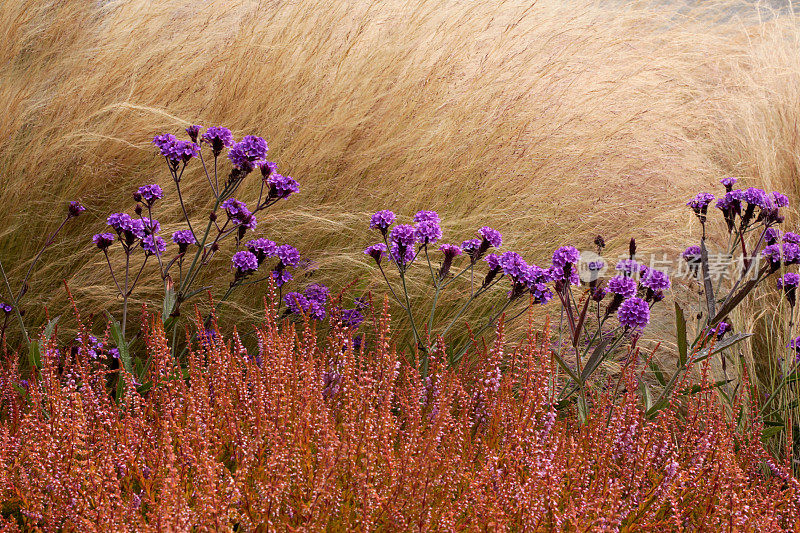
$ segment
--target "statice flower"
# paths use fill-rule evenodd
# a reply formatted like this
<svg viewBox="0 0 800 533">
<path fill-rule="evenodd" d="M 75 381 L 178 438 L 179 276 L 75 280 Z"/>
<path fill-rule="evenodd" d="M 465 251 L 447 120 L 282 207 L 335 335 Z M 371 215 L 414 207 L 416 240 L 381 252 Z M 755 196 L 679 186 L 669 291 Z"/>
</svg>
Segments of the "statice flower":
<svg viewBox="0 0 800 533">
<path fill-rule="evenodd" d="M 367 247 L 364 251 L 365 254 L 371 257 L 375 260 L 378 265 L 380 265 L 381 261 L 385 256 L 387 251 L 387 246 L 383 243 L 379 243 Z"/>
<path fill-rule="evenodd" d="M 405 267 L 415 260 L 416 254 L 413 248 L 408 246 L 401 246 L 396 242 L 391 243 L 390 255 L 400 267 Z"/>
<path fill-rule="evenodd" d="M 142 239 L 145 235 L 145 230 L 144 223 L 138 219 L 133 219 L 128 215 L 124 213 L 114 213 L 108 217 L 107 224 L 116 230 L 120 235 L 124 235 L 128 244 L 132 243 L 137 238 Z"/>
<path fill-rule="evenodd" d="M 284 269 L 279 270 L 273 270 L 271 273 L 277 287 L 281 287 L 286 283 L 292 280 L 293 278 L 292 274 L 288 271 Z"/>
<path fill-rule="evenodd" d="M 203 126 L 197 125 L 192 125 L 184 129 L 189 136 L 193 143 L 197 143 L 198 137 L 201 130 Z"/>
<path fill-rule="evenodd" d="M 546 272 L 549 278 L 554 281 L 563 283 L 567 282 L 571 285 L 577 285 L 581 282 L 576 268 L 572 268 L 572 264 L 568 264 L 563 267 L 552 263 Z"/>
<path fill-rule="evenodd" d="M 297 266 L 300 260 L 300 254 L 298 250 L 290 245 L 286 244 L 277 247 L 276 254 L 282 265 L 293 268 Z"/>
<path fill-rule="evenodd" d="M 617 315 L 621 325 L 631 328 L 643 328 L 649 323 L 650 315 L 650 310 L 648 304 L 642 299 L 635 296 L 624 301 L 620 307 Z"/>
<path fill-rule="evenodd" d="M 482 238 L 482 244 L 488 243 L 491 247 L 498 248 L 502 245 L 502 236 L 499 231 L 487 226 L 479 228 L 479 233 Z"/>
<path fill-rule="evenodd" d="M 287 198 L 292 194 L 299 192 L 299 183 L 291 177 L 275 173 L 268 178 L 268 183 L 270 187 L 269 196 L 272 198 L 276 198 L 283 199 Z"/>
<path fill-rule="evenodd" d="M 92 239 L 95 245 L 101 250 L 106 250 L 114 241 L 116 236 L 112 233 L 101 233 L 99 234 L 95 234 Z"/>
<path fill-rule="evenodd" d="M 142 217 L 141 220 L 143 224 L 146 234 L 151 234 L 159 232 L 161 228 L 160 223 L 157 219 L 153 219 L 146 217 Z"/>
<path fill-rule="evenodd" d="M 234 143 L 233 135 L 229 129 L 224 127 L 209 127 L 201 138 L 202 142 L 205 142 L 210 145 L 215 157 L 219 155 L 223 148 L 232 146 Z"/>
<path fill-rule="evenodd" d="M 800 237 L 797 233 L 789 232 L 785 232 L 782 237 L 783 242 L 785 243 L 789 243 L 800 244 Z"/>
<path fill-rule="evenodd" d="M 499 262 L 500 267 L 505 275 L 510 277 L 515 281 L 525 275 L 529 267 L 529 266 L 518 253 L 509 251 L 500 255 Z"/>
<path fill-rule="evenodd" d="M 767 245 L 773 244 L 777 242 L 780 235 L 778 228 L 770 227 L 765 230 L 764 235 L 764 240 Z"/>
<path fill-rule="evenodd" d="M 445 278 L 449 272 L 454 258 L 462 254 L 461 248 L 455 245 L 449 244 L 444 244 L 439 247 L 439 250 L 445 255 L 438 275 L 440 280 Z"/>
<path fill-rule="evenodd" d="M 256 164 L 256 166 L 260 169 L 262 175 L 262 179 L 266 180 L 273 175 L 277 174 L 277 164 L 273 162 L 267 161 L 263 161 Z"/>
<path fill-rule="evenodd" d="M 796 273 L 786 273 L 785 275 L 777 280 L 777 288 L 780 289 L 796 288 L 800 282 L 800 275 Z"/>
<path fill-rule="evenodd" d="M 380 230 L 385 237 L 388 227 L 396 220 L 396 216 L 391 210 L 381 210 L 372 215 L 370 223 L 370 228 Z"/>
<path fill-rule="evenodd" d="M 632 277 L 641 270 L 641 265 L 633 259 L 624 259 L 619 261 L 615 267 L 615 270 L 622 272 L 625 276 Z"/>
<path fill-rule="evenodd" d="M 431 220 L 423 220 L 418 222 L 415 229 L 416 240 L 421 244 L 432 244 L 438 241 L 442 236 L 442 231 L 438 222 Z"/>
<path fill-rule="evenodd" d="M 483 282 L 484 287 L 489 285 L 494 279 L 501 270 L 500 255 L 494 253 L 486 256 L 485 260 L 489 266 L 489 270 Z"/>
<path fill-rule="evenodd" d="M 781 251 L 780 245 L 774 244 L 766 246 L 762 252 L 762 256 L 766 258 L 769 262 L 773 271 L 780 267 L 781 263 L 788 265 L 800 263 L 800 245 L 790 242 L 785 242 Z"/>
<path fill-rule="evenodd" d="M 796 354 L 796 358 L 800 360 L 800 336 L 796 337 L 788 342 L 787 347 L 793 350 Z"/>
<path fill-rule="evenodd" d="M 228 154 L 228 158 L 236 168 L 248 172 L 254 169 L 257 163 L 265 160 L 268 149 L 266 141 L 262 138 L 251 135 L 247 135 L 240 142 L 233 145 Z"/>
<path fill-rule="evenodd" d="M 177 166 L 181 162 L 186 163 L 191 159 L 199 155 L 199 146 L 193 142 L 178 140 L 174 135 L 168 134 L 156 136 L 152 142 L 159 148 L 161 155 L 168 159 L 173 166 Z"/>
<path fill-rule="evenodd" d="M 607 284 L 607 288 L 608 292 L 627 298 L 633 297 L 637 291 L 637 284 L 635 280 L 629 277 L 622 275 L 618 275 L 610 279 Z"/>
<path fill-rule="evenodd" d="M 142 239 L 142 246 L 144 250 L 146 255 L 161 255 L 166 249 L 166 244 L 163 239 L 159 236 L 151 234 Z"/>
<path fill-rule="evenodd" d="M 258 262 L 256 257 L 252 252 L 245 250 L 234 253 L 232 259 L 232 263 L 237 271 L 237 277 L 241 277 L 250 274 L 258 269 Z"/>
<path fill-rule="evenodd" d="M 725 187 L 727 192 L 730 192 L 737 181 L 737 178 L 733 177 L 727 177 L 720 180 L 720 183 Z"/>
<path fill-rule="evenodd" d="M 309 307 L 309 303 L 306 297 L 302 294 L 298 292 L 289 292 L 284 296 L 284 300 L 291 312 L 295 314 L 307 314 Z"/>
<path fill-rule="evenodd" d="M 85 207 L 81 203 L 77 201 L 71 201 L 68 206 L 68 218 L 75 218 L 85 211 Z"/>
<path fill-rule="evenodd" d="M 413 226 L 406 224 L 394 226 L 390 234 L 390 240 L 399 245 L 410 247 L 413 246 L 416 240 L 416 234 L 415 229 Z"/>
<path fill-rule="evenodd" d="M 528 290 L 533 297 L 534 303 L 539 304 L 547 303 L 554 296 L 547 284 L 550 279 L 546 271 L 535 265 L 530 265 L 522 280 L 525 283 Z"/>
<path fill-rule="evenodd" d="M 479 258 L 478 251 L 481 247 L 482 241 L 481 239 L 470 239 L 462 242 L 460 246 L 463 252 L 467 254 L 471 259 L 474 264 Z"/>
<path fill-rule="evenodd" d="M 737 215 L 741 215 L 741 201 L 744 193 L 739 189 L 726 192 L 723 198 L 719 199 L 716 203 L 716 207 L 722 211 L 729 231 L 733 229 Z"/>
<path fill-rule="evenodd" d="M 563 267 L 568 264 L 573 265 L 577 263 L 580 259 L 580 253 L 574 246 L 564 246 L 559 248 L 553 253 L 552 262 L 555 266 Z"/>
<path fill-rule="evenodd" d="M 197 242 L 191 230 L 181 230 L 175 231 L 172 235 L 172 239 L 174 243 L 178 245 L 179 253 L 184 253 L 190 244 L 196 244 Z"/>
<path fill-rule="evenodd" d="M 440 218 L 438 214 L 434 211 L 427 211 L 423 210 L 418 212 L 414 215 L 414 222 L 418 223 L 425 222 L 435 222 L 436 224 L 440 224 Z"/>
<path fill-rule="evenodd" d="M 305 295 L 309 300 L 314 301 L 321 304 L 325 304 L 330 292 L 329 288 L 323 285 L 315 283 L 308 286 L 304 291 Z"/>
<path fill-rule="evenodd" d="M 339 320 L 343 327 L 351 329 L 357 329 L 364 320 L 363 314 L 357 309 L 342 309 Z"/>
<path fill-rule="evenodd" d="M 239 201 L 234 198 L 230 198 L 220 205 L 226 212 L 230 220 L 236 225 L 249 229 L 254 230 L 257 224 L 256 218 L 249 210 L 244 202 Z"/>
<path fill-rule="evenodd" d="M 751 205 L 764 209 L 768 209 L 772 206 L 766 192 L 761 189 L 753 187 L 750 187 L 743 191 L 741 199 Z"/>
<path fill-rule="evenodd" d="M 778 208 L 783 207 L 787 207 L 789 204 L 789 200 L 787 196 L 783 194 L 776 191 L 774 191 L 771 193 L 773 204 Z"/>
<path fill-rule="evenodd" d="M 712 194 L 703 192 L 698 194 L 694 199 L 690 200 L 687 204 L 692 209 L 702 222 L 704 222 L 708 206 L 715 198 Z"/>
<path fill-rule="evenodd" d="M 267 258 L 275 256 L 277 252 L 277 247 L 276 243 L 268 239 L 262 238 L 256 238 L 245 243 L 245 247 L 256 256 L 259 263 L 259 265 Z"/>
<path fill-rule="evenodd" d="M 661 291 L 669 289 L 671 285 L 671 283 L 667 274 L 661 271 L 649 268 L 647 268 L 643 273 L 640 282 L 641 285 L 655 291 Z"/>
<path fill-rule="evenodd" d="M 155 203 L 155 201 L 163 197 L 163 190 L 158 184 L 150 184 L 139 187 L 134 195 L 134 200 L 144 202 L 146 205 L 151 206 Z"/>
<path fill-rule="evenodd" d="M 9 314 L 14 310 L 13 306 L 9 304 L 4 302 L 0 302 L 0 310 L 2 310 L 5 314 Z"/>
</svg>

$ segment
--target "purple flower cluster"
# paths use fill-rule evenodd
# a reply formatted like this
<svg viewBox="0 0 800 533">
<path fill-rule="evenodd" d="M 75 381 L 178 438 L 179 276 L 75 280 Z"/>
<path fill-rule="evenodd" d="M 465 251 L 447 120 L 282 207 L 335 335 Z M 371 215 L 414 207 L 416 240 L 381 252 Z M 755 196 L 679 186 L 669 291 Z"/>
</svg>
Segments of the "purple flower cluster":
<svg viewBox="0 0 800 533">
<path fill-rule="evenodd" d="M 291 177 L 275 173 L 271 173 L 268 178 L 268 183 L 270 187 L 269 196 L 272 198 L 276 198 L 283 199 L 287 198 L 292 194 L 299 192 L 299 183 Z"/>
<path fill-rule="evenodd" d="M 280 261 L 271 274 L 277 286 L 280 287 L 294 278 L 287 268 L 296 268 L 300 262 L 300 254 L 298 250 L 290 245 L 286 244 L 276 247 L 275 254 Z"/>
<path fill-rule="evenodd" d="M 243 250 L 234 254 L 231 261 L 237 273 L 237 278 L 245 276 L 257 270 L 258 268 L 258 261 L 255 255 L 251 251 Z"/>
<path fill-rule="evenodd" d="M 619 275 L 614 277 L 612 277 L 608 282 L 607 287 L 607 291 L 625 298 L 629 298 L 634 296 L 637 291 L 637 284 L 634 279 L 623 275 Z"/>
<path fill-rule="evenodd" d="M 634 260 L 630 259 L 624 259 L 619 261 L 615 267 L 615 270 L 622 272 L 625 275 L 630 277 L 635 275 L 640 271 L 642 266 Z"/>
<path fill-rule="evenodd" d="M 251 135 L 244 137 L 241 141 L 233 145 L 228 152 L 228 158 L 235 167 L 246 172 L 252 171 L 256 164 L 265 160 L 268 149 L 267 143 L 263 138 Z"/>
<path fill-rule="evenodd" d="M 210 145 L 215 156 L 218 156 L 224 147 L 228 147 L 233 146 L 234 142 L 233 136 L 230 130 L 224 127 L 209 127 L 201 137 L 201 141 Z"/>
<path fill-rule="evenodd" d="M 230 198 L 221 204 L 221 208 L 225 210 L 231 222 L 236 225 L 247 229 L 254 230 L 257 224 L 255 216 L 250 212 L 245 203 L 234 198 Z"/>
<path fill-rule="evenodd" d="M 101 250 L 105 250 L 112 245 L 116 237 L 115 233 L 101 233 L 99 234 L 95 234 L 92 239 L 95 245 Z"/>
<path fill-rule="evenodd" d="M 416 255 L 414 249 L 414 245 L 416 241 L 416 227 L 406 224 L 402 224 L 394 227 L 391 231 L 389 237 L 391 244 L 391 256 L 397 262 L 399 266 L 404 267 L 411 263 L 414 259 Z"/>
<path fill-rule="evenodd" d="M 104 356 L 109 356 L 116 359 L 119 358 L 119 351 L 115 348 L 108 348 L 105 342 L 90 334 L 80 334 L 75 338 L 75 342 L 78 346 L 78 352 L 92 359 L 97 359 Z"/>
<path fill-rule="evenodd" d="M 715 198 L 713 194 L 703 192 L 698 194 L 694 199 L 690 200 L 686 205 L 690 207 L 699 215 L 707 210 L 708 206 Z"/>
<path fill-rule="evenodd" d="M 314 320 L 323 320 L 326 315 L 325 306 L 329 293 L 329 289 L 323 285 L 313 284 L 306 288 L 303 294 L 296 292 L 287 293 L 284 299 L 290 311 L 295 314 L 307 315 Z"/>
<path fill-rule="evenodd" d="M 762 256 L 766 258 L 770 263 L 771 269 L 776 270 L 780 267 L 781 263 L 788 265 L 800 263 L 800 245 L 790 242 L 784 242 L 782 248 L 778 243 L 766 246 L 762 252 Z"/>
<path fill-rule="evenodd" d="M 166 244 L 163 239 L 159 236 L 154 234 L 148 234 L 142 241 L 142 246 L 144 250 L 146 255 L 155 255 L 159 256 L 166 251 Z"/>
<path fill-rule="evenodd" d="M 145 238 L 145 229 L 144 224 L 140 219 L 135 219 L 124 213 L 114 213 L 108 217 L 107 224 L 113 228 L 128 245 L 132 244 L 137 239 Z"/>
<path fill-rule="evenodd" d="M 667 274 L 661 271 L 646 267 L 644 267 L 641 274 L 640 283 L 643 286 L 650 289 L 655 292 L 662 291 L 669 289 L 671 285 L 670 279 Z"/>
<path fill-rule="evenodd" d="M 502 245 L 502 236 L 499 231 L 487 226 L 479 228 L 479 233 L 482 238 L 482 245 L 488 243 L 490 247 L 498 248 Z"/>
<path fill-rule="evenodd" d="M 345 328 L 354 329 L 358 328 L 363 321 L 364 321 L 364 317 L 361 311 L 357 309 L 342 309 L 340 313 L 339 320 L 340 324 Z"/>
<path fill-rule="evenodd" d="M 77 217 L 86 210 L 84 206 L 79 202 L 77 201 L 71 201 L 68 206 L 68 218 L 75 218 Z"/>
<path fill-rule="evenodd" d="M 134 195 L 134 200 L 144 202 L 147 206 L 152 207 L 156 200 L 163 198 L 163 191 L 159 185 L 155 184 L 150 184 L 139 187 Z"/>
<path fill-rule="evenodd" d="M 786 273 L 785 275 L 777 280 L 777 288 L 785 290 L 791 288 L 796 288 L 800 283 L 800 275 L 796 273 Z"/>
<path fill-rule="evenodd" d="M 648 304 L 642 299 L 635 296 L 624 301 L 621 305 L 618 312 L 618 318 L 621 325 L 631 328 L 643 328 L 649 323 L 650 317 L 650 309 Z"/>
<path fill-rule="evenodd" d="M 186 163 L 191 159 L 199 155 L 199 146 L 193 142 L 178 140 L 173 134 L 163 134 L 154 137 L 153 142 L 159 150 L 162 155 L 175 167 L 181 162 Z"/>
<path fill-rule="evenodd" d="M 396 220 L 396 216 L 391 210 L 381 210 L 372 215 L 370 223 L 370 228 L 380 230 L 385 236 L 389 226 Z"/>
<path fill-rule="evenodd" d="M 364 254 L 368 255 L 374 259 L 379 266 L 382 260 L 386 256 L 387 248 L 383 242 L 368 246 L 364 251 Z"/>
<path fill-rule="evenodd" d="M 256 238 L 245 243 L 245 247 L 256 256 L 259 266 L 266 259 L 276 256 L 278 247 L 276 243 L 266 238 Z"/>
<path fill-rule="evenodd" d="M 4 302 L 0 302 L 0 310 L 2 310 L 5 314 L 9 314 L 13 311 L 14 307 L 13 306 L 9 304 Z"/>
<path fill-rule="evenodd" d="M 568 264 L 573 265 L 577 264 L 580 259 L 580 253 L 574 246 L 564 246 L 559 248 L 553 253 L 552 260 L 552 265 L 564 268 Z"/>
<path fill-rule="evenodd" d="M 720 182 L 726 189 L 726 191 L 730 192 L 735 184 L 738 180 L 734 177 L 727 177 L 722 179 L 721 178 Z"/>
<path fill-rule="evenodd" d="M 189 245 L 197 243 L 196 239 L 193 234 L 192 231 L 187 229 L 188 230 L 181 230 L 175 231 L 172 235 L 172 241 L 179 246 L 179 253 L 185 253 L 185 252 Z"/>
</svg>

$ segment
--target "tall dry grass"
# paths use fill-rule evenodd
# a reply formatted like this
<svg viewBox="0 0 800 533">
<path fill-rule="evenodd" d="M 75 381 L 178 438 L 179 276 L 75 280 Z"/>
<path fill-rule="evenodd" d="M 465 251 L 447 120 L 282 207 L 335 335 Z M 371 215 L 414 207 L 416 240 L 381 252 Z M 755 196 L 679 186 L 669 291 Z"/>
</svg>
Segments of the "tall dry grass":
<svg viewBox="0 0 800 533">
<path fill-rule="evenodd" d="M 444 217 L 446 237 L 459 240 L 486 223 L 503 231 L 509 248 L 525 250 L 526 259 L 544 264 L 553 248 L 564 242 L 586 247 L 597 232 L 607 236 L 614 254 L 623 250 L 629 236 L 638 236 L 641 251 L 677 251 L 690 243 L 694 221 L 684 206 L 687 197 L 728 173 L 749 177 L 748 183 L 783 190 L 798 200 L 797 126 L 800 79 L 797 20 L 788 16 L 764 17 L 764 12 L 733 2 L 703 3 L 700 8 L 562 1 L 402 2 L 253 1 L 231 0 L 196 3 L 169 1 L 20 0 L 0 6 L 0 93 L 5 112 L 0 114 L 0 255 L 20 275 L 43 234 L 61 216 L 54 204 L 80 197 L 91 209 L 52 250 L 30 293 L 40 296 L 28 313 L 42 315 L 42 304 L 55 311 L 66 303 L 60 280 L 66 279 L 76 296 L 98 311 L 108 307 L 115 291 L 88 237 L 102 228 L 107 212 L 131 207 L 127 193 L 140 183 L 169 180 L 149 141 L 155 132 L 177 132 L 190 123 L 229 125 L 237 134 L 256 133 L 269 140 L 271 159 L 301 182 L 302 193 L 262 222 L 261 233 L 291 243 L 320 263 L 319 277 L 336 285 L 360 277 L 359 289 L 379 287 L 379 277 L 359 251 L 373 238 L 366 229 L 367 215 L 376 209 L 391 208 L 407 216 L 419 209 L 437 209 Z M 204 180 L 196 170 L 183 179 L 190 211 L 201 218 L 208 206 Z M 170 184 L 167 215 L 159 214 L 168 231 L 179 221 L 174 191 Z M 257 307 L 260 294 L 239 299 L 242 311 Z M 215 274 L 224 276 L 227 263 L 221 261 Z M 421 277 L 412 290 L 426 290 Z M 659 327 L 672 330 L 668 318 Z"/>
</svg>

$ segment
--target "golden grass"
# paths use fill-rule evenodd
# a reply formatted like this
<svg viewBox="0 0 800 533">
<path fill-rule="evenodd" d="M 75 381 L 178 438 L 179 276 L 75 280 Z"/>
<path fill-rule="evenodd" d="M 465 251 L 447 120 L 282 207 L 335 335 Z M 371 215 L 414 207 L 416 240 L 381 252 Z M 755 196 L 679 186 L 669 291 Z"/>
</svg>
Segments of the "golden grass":
<svg viewBox="0 0 800 533">
<path fill-rule="evenodd" d="M 106 214 L 133 206 L 128 193 L 141 184 L 158 180 L 169 196 L 158 216 L 170 232 L 179 221 L 173 185 L 149 141 L 156 132 L 178 132 L 188 124 L 227 125 L 238 135 L 255 133 L 268 139 L 271 159 L 301 183 L 301 193 L 260 222 L 259 234 L 296 245 L 322 267 L 316 277 L 337 287 L 360 276 L 360 288 L 381 288 L 379 277 L 360 250 L 375 237 L 366 230 L 369 213 L 387 207 L 407 217 L 420 209 L 435 209 L 444 217 L 445 239 L 459 241 L 485 223 L 501 229 L 509 249 L 523 250 L 526 259 L 544 265 L 555 247 L 568 242 L 587 249 L 596 233 L 605 234 L 614 257 L 635 235 L 643 252 L 676 252 L 694 241 L 698 228 L 684 204 L 698 189 L 717 191 L 713 181 L 729 173 L 748 177 L 747 183 L 782 190 L 799 200 L 797 122 L 800 112 L 800 63 L 797 20 L 787 16 L 760 20 L 758 11 L 732 3 L 703 3 L 701 8 L 679 10 L 640 3 L 605 4 L 582 1 L 370 2 L 217 0 L 200 4 L 178 1 L 21 0 L 0 6 L 0 98 L 6 111 L 0 115 L 0 253 L 17 277 L 61 213 L 52 206 L 80 197 L 89 208 L 50 252 L 31 290 L 41 304 L 56 310 L 64 305 L 63 277 L 77 296 L 99 312 L 113 299 L 112 282 L 88 239 L 103 228 Z M 202 219 L 209 205 L 205 180 L 195 167 L 183 180 L 190 212 Z M 242 310 L 258 308 L 259 293 L 238 299 Z M 227 278 L 227 261 L 220 260 L 215 274 Z M 414 280 L 414 291 L 425 291 L 423 275 Z M 659 327 L 673 330 L 667 318 Z"/>
</svg>

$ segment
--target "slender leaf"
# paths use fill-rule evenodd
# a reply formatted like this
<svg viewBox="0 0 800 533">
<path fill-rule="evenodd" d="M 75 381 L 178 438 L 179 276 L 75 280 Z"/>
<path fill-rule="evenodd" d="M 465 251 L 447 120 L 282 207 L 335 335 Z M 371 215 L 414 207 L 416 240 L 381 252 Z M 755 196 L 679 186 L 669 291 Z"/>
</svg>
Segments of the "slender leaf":
<svg viewBox="0 0 800 533">
<path fill-rule="evenodd" d="M 774 426 L 770 427 L 765 427 L 762 432 L 762 440 L 768 439 L 778 434 L 783 431 L 783 427 Z"/>
<path fill-rule="evenodd" d="M 675 304 L 676 327 L 679 362 L 680 366 L 682 367 L 686 365 L 688 352 L 687 341 L 686 321 L 682 309 L 676 301 Z"/>
<path fill-rule="evenodd" d="M 714 315 L 709 315 L 712 317 L 709 322 L 709 326 L 712 327 L 720 322 L 758 285 L 759 279 L 752 279 L 743 285 L 741 289 L 734 295 L 725 301 L 719 312 Z"/>
<path fill-rule="evenodd" d="M 553 356 L 557 362 L 572 379 L 577 383 L 581 383 L 581 382 L 578 376 L 566 363 L 554 350 L 550 350 Z"/>
<path fill-rule="evenodd" d="M 603 360 L 605 355 L 605 350 L 612 338 L 608 337 L 598 344 L 587 361 L 586 365 L 582 371 L 581 378 L 584 383 L 595 371 Z"/>
<path fill-rule="evenodd" d="M 708 348 L 701 350 L 692 360 L 693 364 L 704 360 L 752 336 L 752 333 L 736 333 L 716 343 L 711 350 Z"/>
<path fill-rule="evenodd" d="M 639 385 L 640 391 L 644 404 L 646 412 L 651 409 L 653 400 L 651 395 L 649 387 L 644 379 L 639 379 Z"/>
<path fill-rule="evenodd" d="M 705 240 L 704 237 L 701 241 L 701 258 L 705 297 L 709 316 L 716 316 L 715 307 L 715 299 L 713 285 L 709 273 L 708 251 L 705 245 Z"/>
<path fill-rule="evenodd" d="M 663 372 L 656 362 L 651 360 L 649 364 L 650 369 L 652 370 L 655 377 L 661 386 L 666 386 L 667 382 L 666 378 Z"/>
</svg>

